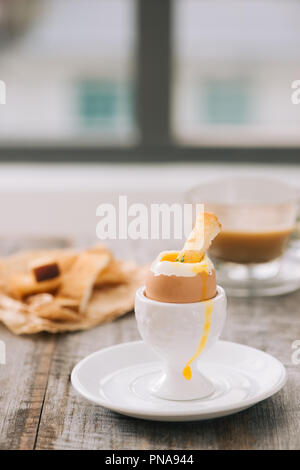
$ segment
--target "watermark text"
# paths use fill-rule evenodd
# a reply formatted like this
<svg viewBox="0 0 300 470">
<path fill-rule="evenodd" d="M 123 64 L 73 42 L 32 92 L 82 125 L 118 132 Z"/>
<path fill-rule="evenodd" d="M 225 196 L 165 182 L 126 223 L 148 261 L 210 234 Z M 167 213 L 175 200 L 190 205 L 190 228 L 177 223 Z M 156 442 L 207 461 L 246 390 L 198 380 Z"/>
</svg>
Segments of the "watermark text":
<svg viewBox="0 0 300 470">
<path fill-rule="evenodd" d="M 293 340 L 292 346 L 291 346 L 294 351 L 291 356 L 291 362 L 295 365 L 299 365 L 300 363 L 300 340 L 295 340 L 294 342 Z"/>
<path fill-rule="evenodd" d="M 4 81 L 2 80 L 0 80 L 0 104 L 6 104 L 6 85 Z"/>
<path fill-rule="evenodd" d="M 96 216 L 100 218 L 96 228 L 97 238 L 101 240 L 110 239 L 112 240 L 117 239 L 121 240 L 130 239 L 135 240 L 139 239 L 164 240 L 181 240 L 187 238 L 193 227 L 193 222 L 199 212 L 203 213 L 204 209 L 204 204 L 181 204 L 177 203 L 169 204 L 165 203 L 157 204 L 153 203 L 148 206 L 142 203 L 135 203 L 128 205 L 127 195 L 120 195 L 118 202 L 118 207 L 109 203 L 100 204 L 97 208 L 96 212 Z"/>
<path fill-rule="evenodd" d="M 5 341 L 0 340 L 0 365 L 5 365 L 6 363 L 6 346 L 4 342 Z"/>
<path fill-rule="evenodd" d="M 294 90 L 291 95 L 291 100 L 294 105 L 300 104 L 300 80 L 294 80 L 291 85 L 291 88 Z"/>
</svg>

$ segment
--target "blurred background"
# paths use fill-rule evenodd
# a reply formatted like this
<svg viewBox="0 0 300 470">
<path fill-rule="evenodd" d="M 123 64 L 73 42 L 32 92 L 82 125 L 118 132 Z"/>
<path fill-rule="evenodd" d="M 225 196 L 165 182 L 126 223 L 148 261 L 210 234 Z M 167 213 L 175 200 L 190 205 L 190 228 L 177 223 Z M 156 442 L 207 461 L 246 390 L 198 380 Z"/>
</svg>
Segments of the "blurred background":
<svg viewBox="0 0 300 470">
<path fill-rule="evenodd" d="M 100 161 L 109 159 L 164 160 L 189 158 L 196 160 L 203 158 L 202 148 L 229 147 L 294 147 L 300 144 L 300 108 L 291 103 L 291 83 L 299 76 L 300 4 L 297 0 L 26 0 L 0 0 L 0 77 L 7 85 L 7 105 L 0 111 L 0 158 L 9 156 L 4 150 L 10 150 L 9 158 L 42 160 L 51 157 L 40 150 L 78 147 L 85 149 L 84 158 Z M 22 155 L 12 149 L 33 147 L 36 151 Z M 209 148 L 205 155 L 207 159 L 216 158 Z M 79 151 L 76 156 L 66 153 L 64 158 L 80 158 Z M 259 156 L 268 160 L 270 156 L 267 150 Z M 294 160 L 299 153 L 291 152 L 289 157 Z"/>
<path fill-rule="evenodd" d="M 292 82 L 300 78 L 300 0 L 0 0 L 0 79 L 6 83 L 6 105 L 0 105 L 0 211 L 6 215 L 4 226 L 14 230 L 21 226 L 7 217 L 8 211 L 23 209 L 28 216 L 22 223 L 22 230 L 37 230 L 51 225 L 48 219 L 36 221 L 36 197 L 26 200 L 30 193 L 74 193 L 70 200 L 81 192 L 105 191 L 162 190 L 184 191 L 204 177 L 244 170 L 283 175 L 288 179 L 299 180 L 298 165 L 300 161 L 300 107 L 291 103 Z M 56 202 L 53 209 L 58 219 L 63 212 L 62 203 L 59 210 Z M 61 216 L 61 228 L 66 224 L 65 217 Z M 83 203 L 78 202 L 75 218 Z M 44 204 L 52 207 L 48 198 Z"/>
</svg>

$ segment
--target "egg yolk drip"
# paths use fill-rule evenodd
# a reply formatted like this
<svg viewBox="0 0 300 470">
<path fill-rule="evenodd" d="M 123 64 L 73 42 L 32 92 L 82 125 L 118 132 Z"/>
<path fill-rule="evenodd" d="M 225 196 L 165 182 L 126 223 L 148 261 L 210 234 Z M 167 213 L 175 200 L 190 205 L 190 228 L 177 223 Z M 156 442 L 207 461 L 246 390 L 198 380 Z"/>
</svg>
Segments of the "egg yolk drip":
<svg viewBox="0 0 300 470">
<path fill-rule="evenodd" d="M 178 263 L 184 263 L 195 264 L 190 268 L 195 274 L 204 273 L 206 277 L 203 277 L 202 284 L 202 297 L 205 298 L 206 294 L 206 280 L 210 273 L 210 269 L 202 253 L 198 252 L 186 251 L 183 256 L 178 252 L 174 252 L 166 253 L 161 257 L 160 261 L 166 261 Z M 192 376 L 192 373 L 190 365 L 198 358 L 203 351 L 206 345 L 208 338 L 211 326 L 211 316 L 213 308 L 213 300 L 207 300 L 204 315 L 204 323 L 202 336 L 196 351 L 192 358 L 188 361 L 182 373 L 186 380 L 190 380 Z"/>
<path fill-rule="evenodd" d="M 192 372 L 190 366 L 193 361 L 197 359 L 204 349 L 209 335 L 211 324 L 211 316 L 213 308 L 213 301 L 209 299 L 206 303 L 206 307 L 204 317 L 204 324 L 202 336 L 199 344 L 195 353 L 192 358 L 188 361 L 182 373 L 186 380 L 190 380 L 192 376 Z"/>
</svg>

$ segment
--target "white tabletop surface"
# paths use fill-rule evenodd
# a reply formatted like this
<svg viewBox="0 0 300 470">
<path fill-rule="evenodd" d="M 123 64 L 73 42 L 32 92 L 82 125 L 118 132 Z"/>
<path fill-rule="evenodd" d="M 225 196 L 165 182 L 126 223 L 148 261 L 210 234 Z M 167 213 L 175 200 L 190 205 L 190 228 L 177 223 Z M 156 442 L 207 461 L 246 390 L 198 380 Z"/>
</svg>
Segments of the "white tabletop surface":
<svg viewBox="0 0 300 470">
<path fill-rule="evenodd" d="M 48 191 L 74 191 L 129 192 L 178 191 L 183 192 L 206 179 L 211 179 L 227 175 L 266 175 L 285 179 L 300 186 L 300 165 L 267 164 L 205 163 L 176 163 L 114 164 L 103 163 L 95 164 L 75 164 L 46 164 L 16 163 L 12 164 L 4 163 L 0 165 L 0 191 L 31 191 L 43 192 Z"/>
</svg>

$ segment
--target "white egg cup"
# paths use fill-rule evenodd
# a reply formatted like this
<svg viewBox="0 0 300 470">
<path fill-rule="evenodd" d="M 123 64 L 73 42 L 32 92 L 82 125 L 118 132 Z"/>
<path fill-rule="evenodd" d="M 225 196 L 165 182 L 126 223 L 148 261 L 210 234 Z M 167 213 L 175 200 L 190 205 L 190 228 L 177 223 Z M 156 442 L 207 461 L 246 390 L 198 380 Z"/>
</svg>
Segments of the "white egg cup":
<svg viewBox="0 0 300 470">
<path fill-rule="evenodd" d="M 209 301 L 176 304 L 154 301 L 144 296 L 145 286 L 137 290 L 135 302 L 135 313 L 139 331 L 145 343 L 149 345 L 163 360 L 163 370 L 150 384 L 150 392 L 157 396 L 169 400 L 190 400 L 204 398 L 214 393 L 214 386 L 209 379 L 199 372 L 198 363 L 201 368 L 201 361 L 205 360 L 205 354 L 218 340 L 225 324 L 227 303 L 224 289 L 218 286 L 216 297 L 212 299 L 213 305 L 211 316 L 211 324 L 205 348 L 197 359 L 191 363 L 192 377 L 188 381 L 183 374 L 183 369 L 195 353 L 202 337 L 205 318 L 205 312 Z"/>
</svg>

